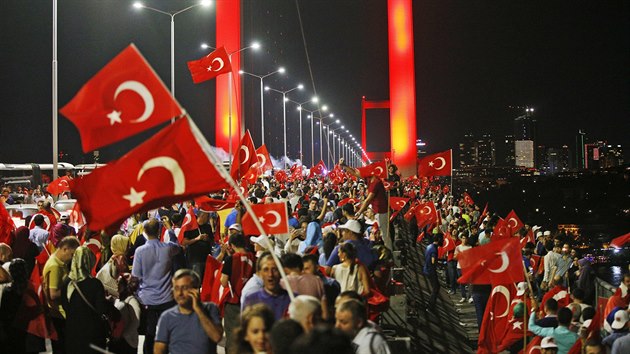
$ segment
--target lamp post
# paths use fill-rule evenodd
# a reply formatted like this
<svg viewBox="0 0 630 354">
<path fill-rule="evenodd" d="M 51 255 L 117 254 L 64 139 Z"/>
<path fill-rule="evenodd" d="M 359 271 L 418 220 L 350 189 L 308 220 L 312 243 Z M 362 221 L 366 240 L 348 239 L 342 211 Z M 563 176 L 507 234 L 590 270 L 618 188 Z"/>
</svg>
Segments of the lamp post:
<svg viewBox="0 0 630 354">
<path fill-rule="evenodd" d="M 327 111 L 327 106 L 323 105 L 321 109 L 319 109 L 312 111 L 302 109 L 307 112 L 310 113 L 308 117 L 311 121 L 311 144 L 312 142 L 311 151 L 311 158 L 314 166 L 314 159 L 315 161 L 314 154 L 314 120 L 317 119 L 319 120 L 318 125 L 320 125 L 319 139 L 320 151 L 320 159 L 323 160 L 322 155 L 322 133 L 321 126 L 322 120 L 327 118 L 321 115 L 322 111 Z M 315 117 L 314 112 L 319 112 L 321 117 Z M 335 115 L 331 113 L 327 116 L 332 117 Z"/>
<path fill-rule="evenodd" d="M 277 73 L 285 74 L 285 70 L 284 67 L 281 67 L 277 70 L 264 75 L 258 75 L 243 71 L 244 70 L 239 70 L 239 74 L 246 75 L 260 79 L 260 94 L 261 116 L 261 145 L 265 144 L 264 137 L 264 99 L 263 95 L 264 89 L 263 81 L 265 78 Z"/>
<path fill-rule="evenodd" d="M 300 144 L 300 160 L 303 160 L 303 140 L 302 119 L 302 110 L 303 110 L 302 106 L 310 102 L 313 103 L 317 103 L 318 99 L 317 97 L 314 97 L 309 100 L 300 103 L 292 100 L 288 100 L 298 105 L 299 116 Z M 312 111 L 308 111 L 306 110 L 304 111 L 311 112 L 311 116 L 312 115 Z M 311 144 L 312 142 L 312 138 L 313 138 L 311 133 Z M 312 162 L 312 165 L 314 165 L 314 162 Z M 311 119 L 311 123 L 312 125 L 312 121 Z"/>
<path fill-rule="evenodd" d="M 232 79 L 233 81 L 232 73 L 232 69 L 228 74 L 228 98 L 229 102 L 228 109 L 228 139 L 229 141 L 228 146 L 229 162 L 231 165 L 232 159 Z M 257 42 L 252 42 L 252 44 L 229 53 L 228 54 L 231 63 L 232 55 L 237 54 L 245 50 L 250 49 L 257 50 L 260 48 L 260 44 Z M 201 47 L 203 49 L 217 49 L 202 42 Z"/>
<path fill-rule="evenodd" d="M 175 72 L 174 68 L 175 46 L 174 30 L 175 22 L 174 23 L 175 16 L 191 9 L 200 6 L 208 7 L 213 3 L 209 0 L 203 0 L 198 3 L 187 7 L 178 11 L 174 12 L 168 12 L 164 11 L 151 7 L 147 6 L 140 2 L 135 2 L 133 5 L 134 8 L 139 9 L 145 9 L 169 16 L 171 19 L 170 31 L 171 51 L 170 55 L 171 63 L 171 92 L 174 98 L 175 96 Z"/>
<path fill-rule="evenodd" d="M 287 150 L 286 141 L 286 105 L 287 99 L 286 95 L 291 92 L 295 90 L 302 90 L 304 85 L 300 84 L 299 85 L 289 90 L 283 91 L 272 88 L 268 86 L 264 87 L 265 91 L 271 91 L 276 92 L 282 94 L 283 98 L 283 138 L 284 158 L 285 156 L 284 163 L 286 169 Z"/>
</svg>

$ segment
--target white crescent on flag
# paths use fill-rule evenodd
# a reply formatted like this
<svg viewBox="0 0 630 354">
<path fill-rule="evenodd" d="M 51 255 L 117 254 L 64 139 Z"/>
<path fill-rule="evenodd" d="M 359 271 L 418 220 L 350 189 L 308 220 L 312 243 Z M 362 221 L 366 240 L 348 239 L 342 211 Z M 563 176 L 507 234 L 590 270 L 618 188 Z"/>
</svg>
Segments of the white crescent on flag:
<svg viewBox="0 0 630 354">
<path fill-rule="evenodd" d="M 114 100 L 123 91 L 128 90 L 136 92 L 142 99 L 144 101 L 145 107 L 144 111 L 140 117 L 134 120 L 129 121 L 132 123 L 141 123 L 147 120 L 151 116 L 153 112 L 155 107 L 153 98 L 150 92 L 145 85 L 137 81 L 132 80 L 126 81 L 119 85 L 116 90 L 114 96 Z M 122 123 L 119 120 L 118 123 Z"/>
<path fill-rule="evenodd" d="M 501 266 L 496 269 L 492 269 L 488 268 L 489 271 L 495 273 L 501 273 L 505 271 L 508 268 L 509 264 L 509 259 L 507 253 L 508 252 L 503 251 L 495 254 L 501 257 Z"/>
<path fill-rule="evenodd" d="M 505 297 L 506 303 L 506 308 L 504 312 L 500 315 L 496 316 L 496 318 L 501 318 L 507 316 L 509 311 L 510 300 L 510 296 L 509 291 L 505 286 L 501 285 L 495 287 L 492 292 L 491 297 L 495 295 L 497 293 L 499 293 Z"/>
</svg>

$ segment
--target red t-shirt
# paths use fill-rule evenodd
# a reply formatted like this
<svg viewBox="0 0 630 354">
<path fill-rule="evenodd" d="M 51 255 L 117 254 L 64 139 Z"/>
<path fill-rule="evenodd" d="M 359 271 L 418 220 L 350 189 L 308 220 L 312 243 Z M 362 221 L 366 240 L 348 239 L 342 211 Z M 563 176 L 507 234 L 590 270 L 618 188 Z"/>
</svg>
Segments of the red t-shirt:
<svg viewBox="0 0 630 354">
<path fill-rule="evenodd" d="M 387 197 L 385 189 L 383 184 L 380 179 L 376 178 L 375 181 L 371 182 L 368 187 L 368 193 L 374 193 L 374 197 L 371 202 L 372 208 L 376 214 L 387 213 Z"/>
</svg>

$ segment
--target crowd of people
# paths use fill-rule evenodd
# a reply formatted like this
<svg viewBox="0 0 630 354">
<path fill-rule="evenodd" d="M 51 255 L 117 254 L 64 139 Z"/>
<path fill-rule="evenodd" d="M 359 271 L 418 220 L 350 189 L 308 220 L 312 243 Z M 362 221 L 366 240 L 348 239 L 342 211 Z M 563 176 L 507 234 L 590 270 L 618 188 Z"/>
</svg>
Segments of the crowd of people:
<svg viewBox="0 0 630 354">
<path fill-rule="evenodd" d="M 19 227 L 5 243 L 0 243 L 0 284 L 0 352 L 33 353 L 44 351 L 44 338 L 51 338 L 53 353 L 89 353 L 93 345 L 115 353 L 138 353 L 140 335 L 144 335 L 143 353 L 216 353 L 218 343 L 224 343 L 226 353 L 390 353 L 390 349 L 377 321 L 392 287 L 392 251 L 397 248 L 396 229 L 409 226 L 428 243 L 423 271 L 431 287 L 431 295 L 423 310 L 434 312 L 440 291 L 439 269 L 444 264 L 449 292 L 462 294 L 460 304 L 474 303 L 479 327 L 483 327 L 485 309 L 492 292 L 492 285 L 462 284 L 456 282 L 462 271 L 457 260 L 461 253 L 491 242 L 498 217 L 481 209 L 467 198 L 456 198 L 435 181 L 418 177 L 401 180 L 394 164 L 388 166 L 387 190 L 382 180 L 374 175 L 361 179 L 357 169 L 341 165 L 347 176 L 337 183 L 320 176 L 280 182 L 272 176 L 261 176 L 246 192 L 250 204 L 281 203 L 287 206 L 289 233 L 264 236 L 244 234 L 241 221 L 246 212 L 242 202 L 233 200 L 231 210 L 222 212 L 188 201 L 130 216 L 113 234 L 66 227 L 67 220 L 51 219 L 50 232 L 43 227 L 39 215 L 35 215 L 33 228 Z M 512 308 L 511 319 L 527 318 L 530 337 L 540 336 L 542 349 L 565 354 L 579 340 L 585 353 L 629 353 L 628 314 L 630 275 L 626 275 L 617 293 L 608 301 L 603 328 L 589 323 L 596 322 L 593 274 L 588 259 L 578 259 L 571 247 L 571 235 L 526 225 L 515 235 L 524 238 L 533 233 L 536 242 L 523 242 L 523 260 L 530 279 L 515 286 L 523 304 Z M 432 222 L 419 224 L 415 214 L 406 212 L 415 203 L 430 202 L 435 205 L 436 217 Z M 389 208 L 390 196 L 409 198 L 403 210 Z M 522 336 L 520 342 L 502 343 L 502 349 L 515 353 L 523 347 Z M 195 215 L 198 228 L 181 231 L 191 215 Z M 211 198 L 229 200 L 231 194 L 227 190 Z M 41 214 L 50 213 L 50 201 L 43 200 Z M 445 247 L 444 240 L 454 241 L 454 247 Z M 571 297 L 558 297 L 563 291 Z M 610 335 L 599 336 L 607 329 Z"/>
</svg>

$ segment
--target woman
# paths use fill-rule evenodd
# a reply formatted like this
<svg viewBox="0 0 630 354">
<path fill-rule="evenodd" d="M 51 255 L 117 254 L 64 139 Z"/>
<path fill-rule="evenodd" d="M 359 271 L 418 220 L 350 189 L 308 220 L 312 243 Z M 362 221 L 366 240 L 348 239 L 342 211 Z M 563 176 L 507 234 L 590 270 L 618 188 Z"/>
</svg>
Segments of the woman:
<svg viewBox="0 0 630 354">
<path fill-rule="evenodd" d="M 20 258 L 26 262 L 27 272 L 30 275 L 35 265 L 35 257 L 40 253 L 38 248 L 29 238 L 29 229 L 25 226 L 21 226 L 16 230 L 14 242 L 12 246 L 13 256 L 15 258 Z"/>
<path fill-rule="evenodd" d="M 107 324 L 102 318 L 105 311 L 105 292 L 102 283 L 91 276 L 91 270 L 95 263 L 95 257 L 91 250 L 85 246 L 81 246 L 76 249 L 71 262 L 68 285 L 62 291 L 62 304 L 66 313 L 66 352 L 70 354 L 74 353 L 81 354 L 95 352 L 88 347 L 91 343 L 104 349 L 106 343 Z"/>
<path fill-rule="evenodd" d="M 97 279 L 101 281 L 107 293 L 117 298 L 119 297 L 118 286 L 118 279 L 119 275 L 126 273 L 129 271 L 125 256 L 129 243 L 129 238 L 119 234 L 112 237 L 110 243 L 110 248 L 112 252 L 112 255 L 108 262 L 100 269 L 96 276 Z"/>
<path fill-rule="evenodd" d="M 357 254 L 356 247 L 351 242 L 345 242 L 339 246 L 339 258 L 341 263 L 333 266 L 331 272 L 331 276 L 339 282 L 342 292 L 350 290 L 355 291 L 364 296 L 368 294 L 370 289 L 369 284 L 369 277 L 365 267 L 356 261 Z"/>
<path fill-rule="evenodd" d="M 274 324 L 275 318 L 273 313 L 265 304 L 256 304 L 245 309 L 241 318 L 241 326 L 237 329 L 235 334 L 237 343 L 233 352 L 235 354 L 251 353 L 255 354 L 262 353 L 266 353 L 271 351 L 271 346 L 269 338 L 269 332 Z"/>
<path fill-rule="evenodd" d="M 38 296 L 29 281 L 29 273 L 27 271 L 27 263 L 22 259 L 16 258 L 11 261 L 9 268 L 9 272 L 13 280 L 10 286 L 3 289 L 2 294 L 2 302 L 0 306 L 0 353 L 38 353 L 45 350 L 45 343 L 43 338 L 27 333 L 26 329 L 32 321 L 43 320 L 43 308 Z"/>
<path fill-rule="evenodd" d="M 109 350 L 117 354 L 135 354 L 138 350 L 138 329 L 140 321 L 141 306 L 136 296 L 139 284 L 137 278 L 132 277 L 128 272 L 120 276 L 118 280 L 118 288 L 119 298 L 115 301 L 114 305 L 120 313 L 121 319 L 121 323 L 124 327 L 121 338 L 113 339 L 109 345 Z"/>
<path fill-rule="evenodd" d="M 326 266 L 327 262 L 335 247 L 337 243 L 337 238 L 335 232 L 329 232 L 324 236 L 323 241 L 323 251 L 319 257 L 318 264 L 321 266 Z"/>
</svg>

